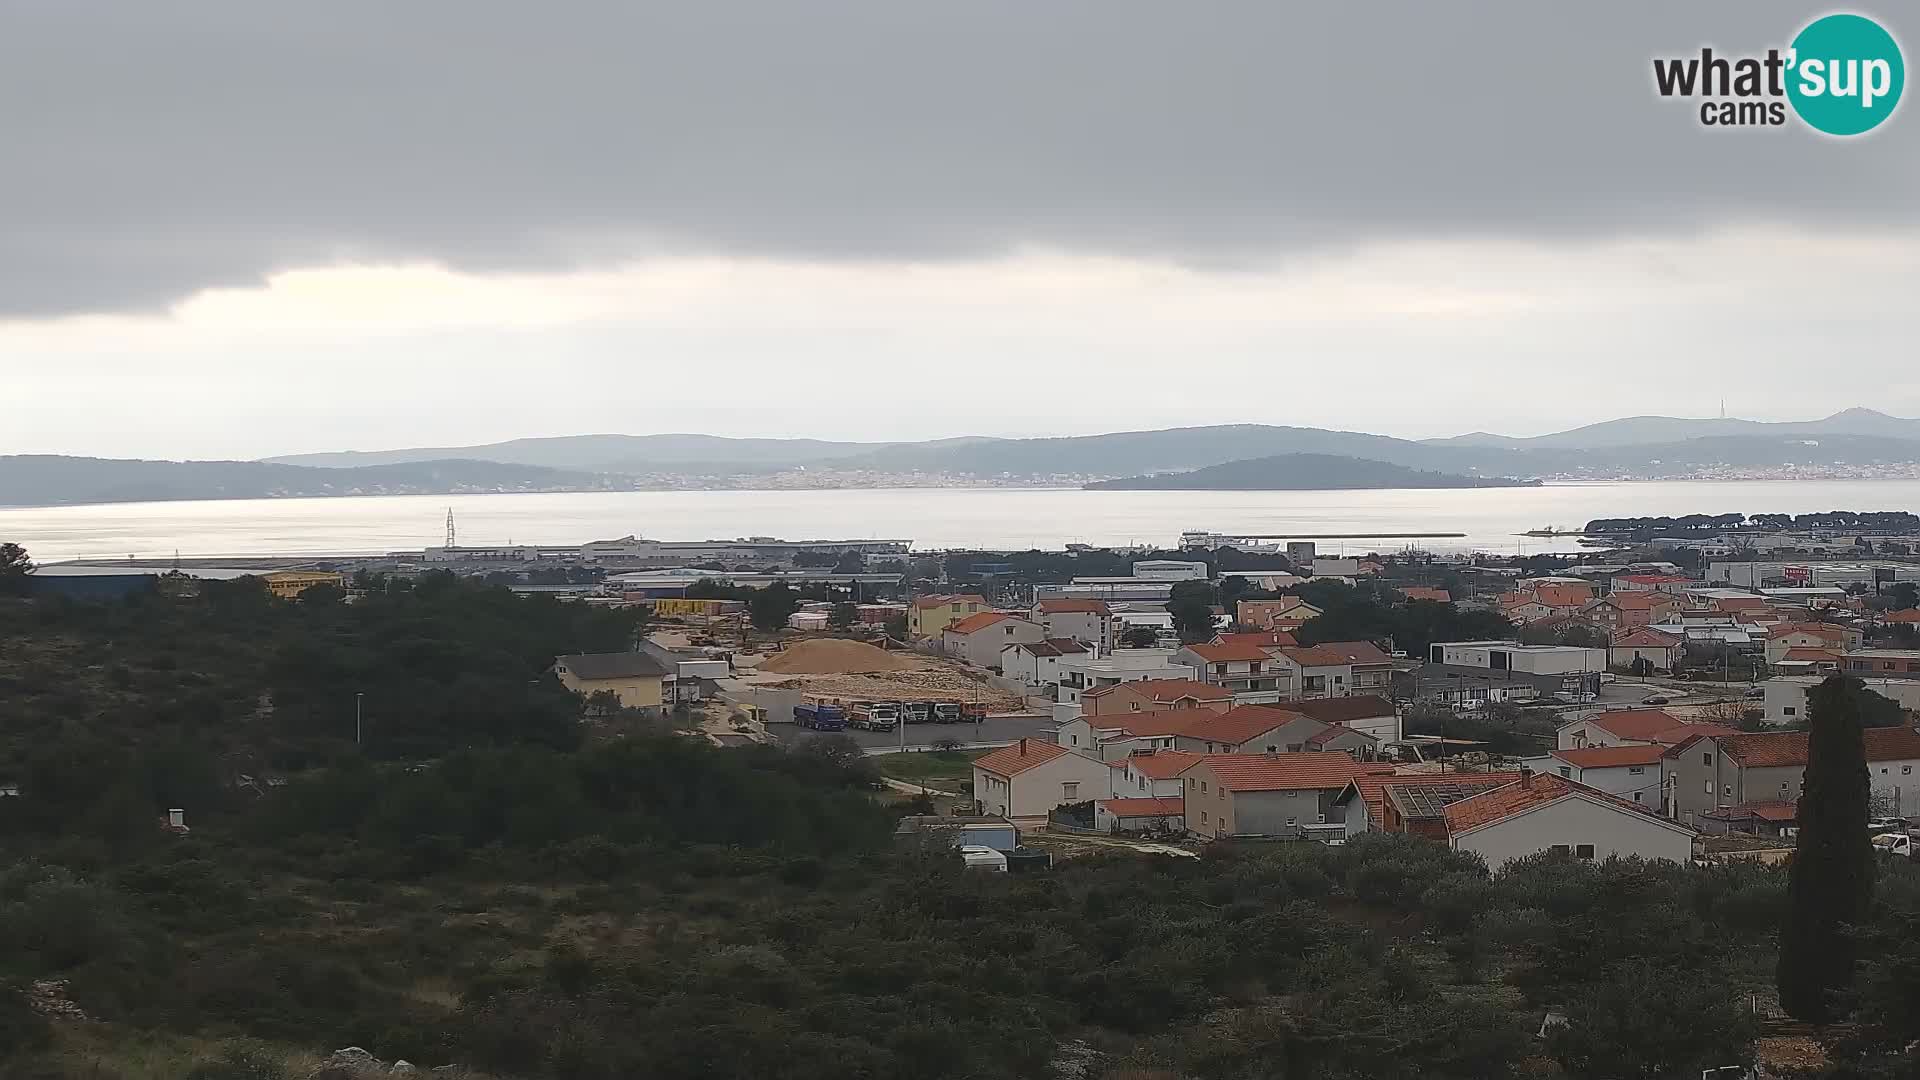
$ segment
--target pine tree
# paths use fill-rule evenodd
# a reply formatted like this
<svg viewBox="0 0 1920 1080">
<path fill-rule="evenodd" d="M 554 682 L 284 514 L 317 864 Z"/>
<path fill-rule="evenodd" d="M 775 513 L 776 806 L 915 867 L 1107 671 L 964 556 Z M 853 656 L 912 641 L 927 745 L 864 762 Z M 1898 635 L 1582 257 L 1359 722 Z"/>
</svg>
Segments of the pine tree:
<svg viewBox="0 0 1920 1080">
<path fill-rule="evenodd" d="M 1831 676 L 1809 693 L 1808 758 L 1798 810 L 1798 840 L 1790 871 L 1787 915 L 1782 929 L 1777 974 L 1780 1003 L 1787 1013 L 1799 1019 L 1822 1023 L 1834 1019 L 1854 976 L 1856 950 L 1846 928 L 1865 920 L 1875 873 L 1874 856 L 1867 830 L 1871 782 L 1861 732 L 1860 683 L 1845 676 Z"/>
</svg>

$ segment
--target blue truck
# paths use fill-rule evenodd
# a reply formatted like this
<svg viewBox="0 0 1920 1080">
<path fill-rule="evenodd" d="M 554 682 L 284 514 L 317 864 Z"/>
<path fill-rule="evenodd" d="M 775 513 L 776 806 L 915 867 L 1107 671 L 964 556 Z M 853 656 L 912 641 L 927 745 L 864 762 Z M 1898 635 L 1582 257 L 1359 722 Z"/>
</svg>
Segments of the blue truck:
<svg viewBox="0 0 1920 1080">
<path fill-rule="evenodd" d="M 805 699 L 794 707 L 794 721 L 798 726 L 815 730 L 828 732 L 845 730 L 847 722 L 846 711 L 839 703 Z"/>
</svg>

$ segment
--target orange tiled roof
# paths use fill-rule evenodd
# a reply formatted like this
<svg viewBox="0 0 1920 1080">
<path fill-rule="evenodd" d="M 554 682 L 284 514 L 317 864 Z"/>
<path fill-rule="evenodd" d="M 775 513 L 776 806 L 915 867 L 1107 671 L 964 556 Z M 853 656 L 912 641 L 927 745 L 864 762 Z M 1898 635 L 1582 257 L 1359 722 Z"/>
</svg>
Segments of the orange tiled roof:
<svg viewBox="0 0 1920 1080">
<path fill-rule="evenodd" d="M 1343 697 L 1310 699 L 1287 702 L 1277 707 L 1308 716 L 1323 723 L 1344 725 L 1356 720 L 1394 716 L 1397 708 L 1390 700 L 1376 695 L 1351 695 Z"/>
<path fill-rule="evenodd" d="M 1535 588 L 1534 595 L 1537 600 L 1544 605 L 1557 608 L 1578 607 L 1592 599 L 1592 591 L 1589 587 L 1570 585 L 1543 585 Z"/>
<path fill-rule="evenodd" d="M 1888 623 L 1911 624 L 1920 623 L 1920 609 L 1903 609 L 1886 613 L 1883 617 L 1883 621 Z"/>
<path fill-rule="evenodd" d="M 1361 775 L 1361 766 L 1345 751 L 1274 754 L 1208 755 L 1191 768 L 1206 767 L 1213 773 L 1221 786 L 1233 791 L 1256 791 L 1343 788 L 1357 775 Z"/>
<path fill-rule="evenodd" d="M 945 633 L 967 635 L 986 628 L 1013 617 L 1005 612 L 980 612 L 966 617 L 948 625 L 945 629 Z"/>
<path fill-rule="evenodd" d="M 1097 805 L 1116 817 L 1122 818 L 1137 817 L 1180 816 L 1184 815 L 1184 799 L 1180 796 L 1162 797 L 1116 798 L 1100 801 Z"/>
<path fill-rule="evenodd" d="M 1234 708 L 1222 713 L 1210 713 L 1197 719 L 1182 733 L 1188 737 L 1230 744 L 1237 744 L 1299 718 L 1300 714 L 1291 712 L 1280 706 L 1245 705 Z"/>
<path fill-rule="evenodd" d="M 1822 637 L 1824 639 L 1836 639 L 1845 637 L 1845 629 L 1834 624 L 1818 623 L 1789 622 L 1777 624 L 1769 629 L 1767 636 L 1771 638 L 1802 634 Z"/>
<path fill-rule="evenodd" d="M 1321 643 L 1312 647 L 1317 651 L 1337 653 L 1345 658 L 1344 662 L 1356 665 L 1370 665 L 1387 664 L 1391 662 L 1391 658 L 1370 641 L 1335 641 Z"/>
<path fill-rule="evenodd" d="M 1390 773 L 1360 774 L 1351 781 L 1367 808 L 1370 822 L 1376 826 L 1384 824 L 1384 810 L 1388 789 L 1402 786 L 1453 785 L 1472 784 L 1484 781 L 1491 788 L 1520 779 L 1520 772 L 1489 772 L 1485 773 L 1439 773 L 1400 775 Z"/>
<path fill-rule="evenodd" d="M 1692 830 L 1654 814 L 1650 808 L 1627 801 L 1556 775 L 1546 774 L 1527 774 L 1516 782 L 1475 795 L 1445 807 L 1445 815 L 1449 832 L 1458 833 L 1482 827 L 1571 795 L 1579 795 L 1609 804 L 1690 834 Z"/>
<path fill-rule="evenodd" d="M 1212 710 L 1201 708 L 1132 712 L 1119 714 L 1085 717 L 1095 730 L 1117 730 L 1130 737 L 1156 737 L 1185 734 L 1193 723 L 1204 718 L 1219 715 Z"/>
<path fill-rule="evenodd" d="M 1169 702 L 1184 697 L 1193 697 L 1198 700 L 1213 701 L 1231 699 L 1231 692 L 1221 688 L 1192 680 L 1178 679 L 1155 679 L 1134 681 L 1088 691 L 1082 697 L 1096 697 L 1124 687 L 1129 688 L 1156 702 Z"/>
<path fill-rule="evenodd" d="M 1344 651 L 1325 645 L 1308 647 L 1282 648 L 1279 652 L 1301 667 L 1341 666 L 1349 663 Z"/>
<path fill-rule="evenodd" d="M 972 603 L 985 605 L 986 601 L 984 597 L 976 594 L 953 594 L 951 595 L 929 595 L 916 597 L 913 602 L 916 608 L 926 609 L 940 607 L 958 603 Z"/>
<path fill-rule="evenodd" d="M 1681 640 L 1656 630 L 1646 627 L 1638 627 L 1614 639 L 1611 643 L 1611 647 L 1638 648 L 1672 648 L 1681 644 Z"/>
<path fill-rule="evenodd" d="M 1048 599 L 1039 601 L 1035 608 L 1043 614 L 1090 613 L 1105 616 L 1111 612 L 1105 602 L 1099 600 L 1077 599 Z"/>
<path fill-rule="evenodd" d="M 1057 744 L 1034 738 L 1023 738 L 1011 745 L 1000 748 L 974 761 L 975 767 L 1001 776 L 1012 777 L 1056 759 L 1070 752 Z"/>
<path fill-rule="evenodd" d="M 1810 647 L 1790 647 L 1783 656 L 1783 661 L 1790 662 L 1839 662 L 1840 654 L 1834 650 Z"/>
<path fill-rule="evenodd" d="M 1187 650 L 1211 663 L 1228 662 L 1263 661 L 1270 659 L 1269 654 L 1257 645 L 1249 644 L 1203 644 L 1186 645 Z"/>
<path fill-rule="evenodd" d="M 1419 586 L 1401 586 L 1398 590 L 1407 601 L 1424 600 L 1445 603 L 1451 602 L 1450 593 L 1446 590 L 1438 588 Z"/>
<path fill-rule="evenodd" d="M 1278 630 L 1220 634 L 1214 640 L 1214 644 L 1250 644 L 1263 649 L 1298 646 L 1293 634 Z"/>
<path fill-rule="evenodd" d="M 1725 736 L 1718 740 L 1722 752 L 1745 767 L 1805 766 L 1808 752 L 1808 732 L 1768 732 Z M 1867 761 L 1920 760 L 1920 733 L 1909 727 L 1867 728 L 1862 733 Z"/>
</svg>

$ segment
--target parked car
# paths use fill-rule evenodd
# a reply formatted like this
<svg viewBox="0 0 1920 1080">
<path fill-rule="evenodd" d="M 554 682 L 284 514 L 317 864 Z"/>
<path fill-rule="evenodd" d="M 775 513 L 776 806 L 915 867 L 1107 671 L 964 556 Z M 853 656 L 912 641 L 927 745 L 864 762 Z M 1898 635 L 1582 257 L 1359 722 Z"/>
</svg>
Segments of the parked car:
<svg viewBox="0 0 1920 1080">
<path fill-rule="evenodd" d="M 1762 699 L 1765 695 L 1764 689 L 1760 687 L 1753 687 L 1744 692 L 1744 697 L 1748 699 Z"/>
</svg>

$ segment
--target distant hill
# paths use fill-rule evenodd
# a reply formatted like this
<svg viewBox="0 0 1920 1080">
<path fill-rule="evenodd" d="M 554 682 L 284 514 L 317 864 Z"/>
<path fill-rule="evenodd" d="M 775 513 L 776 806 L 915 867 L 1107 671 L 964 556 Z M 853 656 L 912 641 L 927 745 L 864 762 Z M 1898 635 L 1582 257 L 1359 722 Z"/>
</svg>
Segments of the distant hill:
<svg viewBox="0 0 1920 1080">
<path fill-rule="evenodd" d="M 604 479 L 585 473 L 471 460 L 445 460 L 339 469 L 321 469 L 261 462 L 229 461 L 196 461 L 180 462 L 39 455 L 0 456 L 0 505 L 45 505 L 371 494 L 430 494 L 462 492 L 576 490 L 601 486 Z"/>
<path fill-rule="evenodd" d="M 1768 438 L 1809 437 L 1824 435 L 1845 435 L 1920 440 L 1920 420 L 1900 418 L 1857 406 L 1814 421 L 1762 422 L 1735 418 L 1690 419 L 1659 416 L 1637 416 L 1606 421 L 1540 436 L 1520 438 L 1477 432 L 1445 439 L 1427 440 L 1427 445 L 1455 447 L 1499 447 L 1509 449 L 1611 448 L 1676 443 L 1703 438 L 1753 437 Z"/>
<path fill-rule="evenodd" d="M 1321 454 L 1284 454 L 1219 464 L 1187 472 L 1135 477 L 1084 484 L 1088 490 L 1342 490 L 1403 488 L 1467 488 L 1524 486 L 1538 481 L 1456 475 L 1413 469 L 1380 461 Z"/>
<path fill-rule="evenodd" d="M 275 463 L 331 468 L 453 459 L 468 459 L 596 471 L 644 471 L 660 467 L 695 465 L 705 467 L 806 464 L 884 449 L 892 444 L 768 438 L 732 438 L 699 434 L 665 434 L 643 435 L 599 434 L 519 439 L 485 445 L 290 455 L 265 460 Z"/>
</svg>

